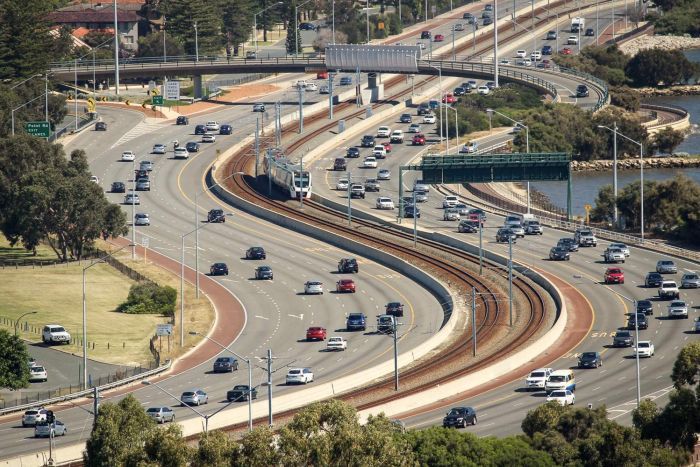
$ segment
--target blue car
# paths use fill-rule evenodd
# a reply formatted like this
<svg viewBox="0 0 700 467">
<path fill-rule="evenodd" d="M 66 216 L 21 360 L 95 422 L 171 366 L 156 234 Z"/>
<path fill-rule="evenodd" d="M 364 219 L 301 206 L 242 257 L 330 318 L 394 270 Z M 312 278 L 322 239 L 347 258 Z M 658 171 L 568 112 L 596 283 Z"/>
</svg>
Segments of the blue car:
<svg viewBox="0 0 700 467">
<path fill-rule="evenodd" d="M 343 76 L 345 77 L 341 77 L 340 81 L 340 85 L 351 85 L 352 83 L 352 78 L 348 76 Z"/>
<path fill-rule="evenodd" d="M 204 125 L 196 125 L 194 133 L 196 134 L 194 135 L 204 135 L 207 131 L 206 126 Z"/>
<path fill-rule="evenodd" d="M 366 315 L 363 313 L 350 313 L 347 318 L 346 323 L 346 329 L 351 331 L 354 330 L 359 330 L 366 331 Z"/>
<path fill-rule="evenodd" d="M 548 45 L 544 45 L 541 50 L 541 54 L 544 55 L 552 55 L 553 51 L 552 46 Z"/>
<path fill-rule="evenodd" d="M 227 124 L 224 124 L 220 126 L 219 134 L 222 135 L 228 135 L 232 134 L 232 126 Z"/>
</svg>

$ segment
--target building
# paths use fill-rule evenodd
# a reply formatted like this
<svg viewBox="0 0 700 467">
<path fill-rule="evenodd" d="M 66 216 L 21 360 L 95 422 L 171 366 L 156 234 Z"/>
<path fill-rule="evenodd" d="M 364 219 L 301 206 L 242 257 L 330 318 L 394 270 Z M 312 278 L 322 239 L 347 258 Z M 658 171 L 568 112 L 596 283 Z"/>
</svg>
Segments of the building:
<svg viewBox="0 0 700 467">
<path fill-rule="evenodd" d="M 78 3 L 56 10 L 48 15 L 48 20 L 57 26 L 69 28 L 75 37 L 80 38 L 93 31 L 114 34 L 114 11 L 112 1 L 103 3 Z M 139 24 L 145 20 L 139 15 L 144 2 L 135 2 L 119 2 L 117 6 L 117 25 L 121 43 L 124 48 L 134 51 L 138 49 Z"/>
</svg>

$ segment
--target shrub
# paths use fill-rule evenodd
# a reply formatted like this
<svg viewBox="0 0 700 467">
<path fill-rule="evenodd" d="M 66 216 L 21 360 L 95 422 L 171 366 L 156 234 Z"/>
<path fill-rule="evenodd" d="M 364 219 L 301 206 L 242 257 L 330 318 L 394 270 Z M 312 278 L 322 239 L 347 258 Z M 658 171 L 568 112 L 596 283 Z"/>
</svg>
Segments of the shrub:
<svg viewBox="0 0 700 467">
<path fill-rule="evenodd" d="M 117 310 L 121 312 L 133 314 L 160 314 L 171 317 L 174 316 L 176 297 L 177 299 L 177 291 L 173 288 L 169 286 L 160 286 L 154 283 L 148 282 L 143 282 L 132 285 L 126 302 L 120 304 Z"/>
</svg>

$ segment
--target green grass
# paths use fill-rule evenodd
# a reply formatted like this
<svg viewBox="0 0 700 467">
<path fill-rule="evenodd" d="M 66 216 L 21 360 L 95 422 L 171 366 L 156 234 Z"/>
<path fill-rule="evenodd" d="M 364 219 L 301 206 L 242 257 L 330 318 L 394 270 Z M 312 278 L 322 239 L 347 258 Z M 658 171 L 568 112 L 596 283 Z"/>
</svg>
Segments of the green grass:
<svg viewBox="0 0 700 467">
<path fill-rule="evenodd" d="M 39 245 L 36 250 L 36 256 L 33 251 L 29 251 L 22 247 L 21 244 L 11 247 L 9 241 L 2 235 L 0 235 L 0 264 L 7 263 L 22 265 L 29 265 L 42 262 L 53 262 L 59 260 L 51 248 L 45 245 Z"/>
</svg>

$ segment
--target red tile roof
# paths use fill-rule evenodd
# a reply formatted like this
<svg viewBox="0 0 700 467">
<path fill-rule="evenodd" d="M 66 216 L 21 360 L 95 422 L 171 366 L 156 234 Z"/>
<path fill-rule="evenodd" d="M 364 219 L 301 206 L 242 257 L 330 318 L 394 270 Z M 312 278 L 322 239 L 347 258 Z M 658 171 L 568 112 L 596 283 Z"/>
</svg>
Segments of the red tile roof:
<svg viewBox="0 0 700 467">
<path fill-rule="evenodd" d="M 47 17 L 49 21 L 56 23 L 105 23 L 114 21 L 114 13 L 112 9 L 105 9 L 95 10 L 88 9 L 81 11 L 56 11 L 49 13 Z M 117 9 L 117 17 L 119 23 L 130 22 L 138 22 L 140 18 L 136 12 L 132 11 L 124 11 Z"/>
</svg>

